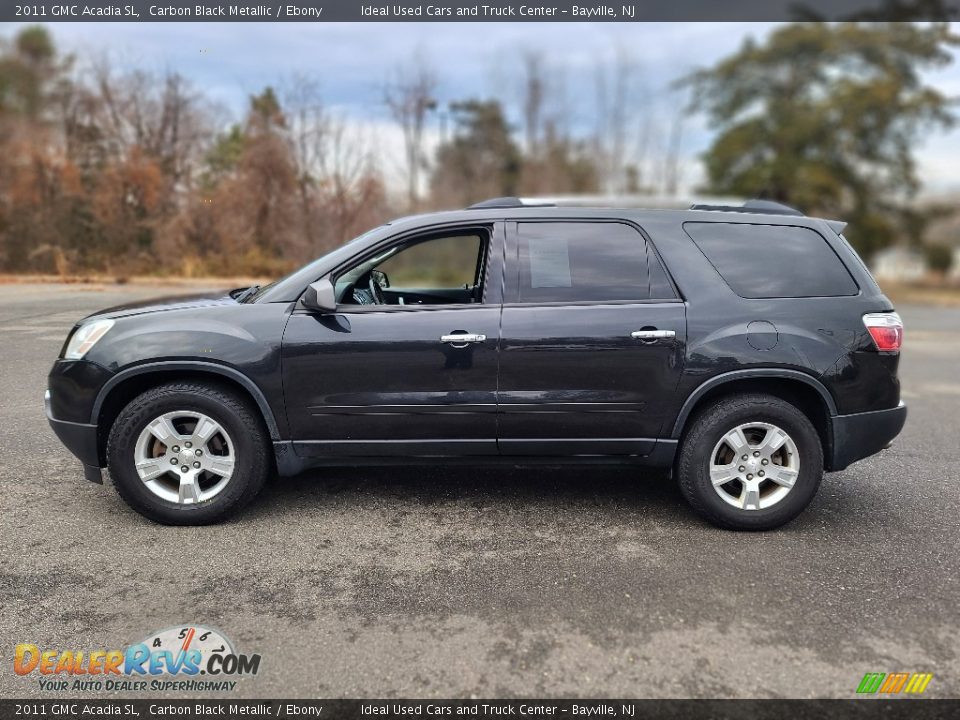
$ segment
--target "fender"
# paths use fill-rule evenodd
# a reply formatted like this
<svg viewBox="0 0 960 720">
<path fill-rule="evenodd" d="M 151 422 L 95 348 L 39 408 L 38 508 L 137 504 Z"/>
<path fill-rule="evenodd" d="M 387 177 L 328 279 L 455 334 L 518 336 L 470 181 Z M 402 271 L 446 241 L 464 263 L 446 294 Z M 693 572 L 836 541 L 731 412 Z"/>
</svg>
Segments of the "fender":
<svg viewBox="0 0 960 720">
<path fill-rule="evenodd" d="M 825 404 L 831 417 L 836 417 L 838 413 L 835 401 L 827 388 L 816 378 L 800 371 L 783 368 L 756 368 L 726 372 L 713 377 L 705 381 L 694 390 L 684 403 L 675 422 L 670 437 L 674 439 L 679 439 L 687 419 L 696 404 L 707 392 L 726 383 L 739 380 L 758 378 L 786 379 L 800 381 L 810 386 L 816 390 Z"/>
<path fill-rule="evenodd" d="M 127 368 L 119 372 L 108 380 L 99 391 L 91 412 L 91 423 L 96 424 L 102 406 L 112 389 L 125 380 L 136 375 L 159 371 L 196 371 L 221 375 L 237 382 L 249 392 L 255 401 L 265 421 L 271 440 L 280 440 L 280 434 L 274 415 L 262 391 L 245 375 L 232 367 L 216 363 L 199 361 L 157 361 Z"/>
</svg>

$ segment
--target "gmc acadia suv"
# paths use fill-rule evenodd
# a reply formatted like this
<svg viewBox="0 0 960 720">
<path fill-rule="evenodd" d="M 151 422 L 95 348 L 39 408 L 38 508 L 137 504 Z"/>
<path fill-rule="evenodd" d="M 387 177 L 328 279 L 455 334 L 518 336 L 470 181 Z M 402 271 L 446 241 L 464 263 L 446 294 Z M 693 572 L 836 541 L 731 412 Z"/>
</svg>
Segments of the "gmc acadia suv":
<svg viewBox="0 0 960 720">
<path fill-rule="evenodd" d="M 899 317 L 842 234 L 843 223 L 811 218 L 774 203 L 754 200 L 742 207 L 695 206 L 685 211 L 562 208 L 524 205 L 514 198 L 501 198 L 458 211 L 405 218 L 377 228 L 273 284 L 207 297 L 174 298 L 108 309 L 84 319 L 72 330 L 49 376 L 47 415 L 58 437 L 84 463 L 86 478 L 99 482 L 105 466 L 121 496 L 139 513 L 165 524 L 200 524 L 218 521 L 253 498 L 273 471 L 288 476 L 316 466 L 398 463 L 626 463 L 672 469 L 688 502 L 705 519 L 725 528 L 768 529 L 787 523 L 811 503 L 825 470 L 837 471 L 888 446 L 906 421 L 896 372 L 904 329 Z"/>
</svg>

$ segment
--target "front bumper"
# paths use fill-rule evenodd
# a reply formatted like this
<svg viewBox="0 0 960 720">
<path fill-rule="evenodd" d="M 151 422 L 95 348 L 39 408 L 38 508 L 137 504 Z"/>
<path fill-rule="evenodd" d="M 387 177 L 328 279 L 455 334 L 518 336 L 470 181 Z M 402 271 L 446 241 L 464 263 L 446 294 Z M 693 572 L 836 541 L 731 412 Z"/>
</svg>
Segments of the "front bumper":
<svg viewBox="0 0 960 720">
<path fill-rule="evenodd" d="M 98 430 L 97 425 L 60 420 L 53 417 L 51 405 L 51 395 L 48 389 L 44 401 L 47 418 L 54 432 L 60 440 L 84 465 L 84 472 L 86 479 L 96 482 L 102 483 L 101 463 L 99 458 L 98 443 Z"/>
<path fill-rule="evenodd" d="M 906 405 L 901 401 L 897 407 L 883 410 L 836 416 L 831 419 L 832 431 L 832 455 L 827 469 L 834 471 L 842 470 L 854 462 L 870 456 L 886 448 L 903 428 L 907 415 Z"/>
</svg>

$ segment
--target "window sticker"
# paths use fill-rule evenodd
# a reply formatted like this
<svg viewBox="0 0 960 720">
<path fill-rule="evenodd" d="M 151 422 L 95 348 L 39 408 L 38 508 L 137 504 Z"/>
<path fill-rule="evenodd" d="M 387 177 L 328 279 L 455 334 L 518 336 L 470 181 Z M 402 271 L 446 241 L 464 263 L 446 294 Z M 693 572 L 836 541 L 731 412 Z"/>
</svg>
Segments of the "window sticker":
<svg viewBox="0 0 960 720">
<path fill-rule="evenodd" d="M 563 237 L 549 238 L 528 237 L 529 259 L 532 288 L 571 287 L 572 283 L 569 256 L 569 249 L 567 239 Z"/>
</svg>

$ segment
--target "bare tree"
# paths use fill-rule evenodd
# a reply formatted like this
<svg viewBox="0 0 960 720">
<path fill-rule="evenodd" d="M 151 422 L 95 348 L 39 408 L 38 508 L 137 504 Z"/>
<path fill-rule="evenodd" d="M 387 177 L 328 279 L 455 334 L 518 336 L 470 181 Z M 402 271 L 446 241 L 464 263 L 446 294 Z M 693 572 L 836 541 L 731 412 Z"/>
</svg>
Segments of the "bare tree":
<svg viewBox="0 0 960 720">
<path fill-rule="evenodd" d="M 331 131 L 331 120 L 322 102 L 318 80 L 302 74 L 296 74 L 288 81 L 283 90 L 283 103 L 289 122 L 289 139 L 297 173 L 297 186 L 303 232 L 303 245 L 315 255 L 322 240 L 318 237 L 317 220 L 317 188 L 325 162 L 324 156 Z"/>
<path fill-rule="evenodd" d="M 359 129 L 351 126 L 342 118 L 334 118 L 329 122 L 321 165 L 323 178 L 321 199 L 323 203 L 328 221 L 328 235 L 324 238 L 327 249 L 337 246 L 370 224 L 381 221 L 385 203 L 384 189 L 368 146 L 367 140 Z"/>
<path fill-rule="evenodd" d="M 199 154 L 213 135 L 210 107 L 182 76 L 169 71 L 159 76 L 140 69 L 117 74 L 113 69 L 117 63 L 105 56 L 92 64 L 91 71 L 94 100 L 91 106 L 98 116 L 92 119 L 97 127 L 105 150 L 112 157 L 121 158 L 133 148 L 155 159 L 176 189 L 188 192 L 192 184 L 191 172 Z"/>
<path fill-rule="evenodd" d="M 541 52 L 529 50 L 522 54 L 522 64 L 524 73 L 521 97 L 524 124 L 526 152 L 530 155 L 535 156 L 539 155 L 539 146 L 544 118 L 545 103 L 547 92 L 547 81 L 544 58 Z"/>
<path fill-rule="evenodd" d="M 683 126 L 685 115 L 686 103 L 682 102 L 675 103 L 668 134 L 668 138 L 664 148 L 663 169 L 663 192 L 668 195 L 675 195 L 678 190 L 681 168 L 681 150 Z"/>
<path fill-rule="evenodd" d="M 626 184 L 626 159 L 629 129 L 637 119 L 637 85 L 639 70 L 632 56 L 623 47 L 617 47 L 611 64 L 604 63 L 598 64 L 595 71 L 596 103 L 596 134 L 595 141 L 601 164 L 601 179 L 607 192 L 623 192 Z"/>
<path fill-rule="evenodd" d="M 409 64 L 400 67 L 393 78 L 384 89 L 384 100 L 393 118 L 402 129 L 407 170 L 407 199 L 410 209 L 415 209 L 418 204 L 420 177 L 420 172 L 425 163 L 423 147 L 427 113 L 437 107 L 435 95 L 437 80 L 422 54 L 417 51 Z"/>
</svg>

